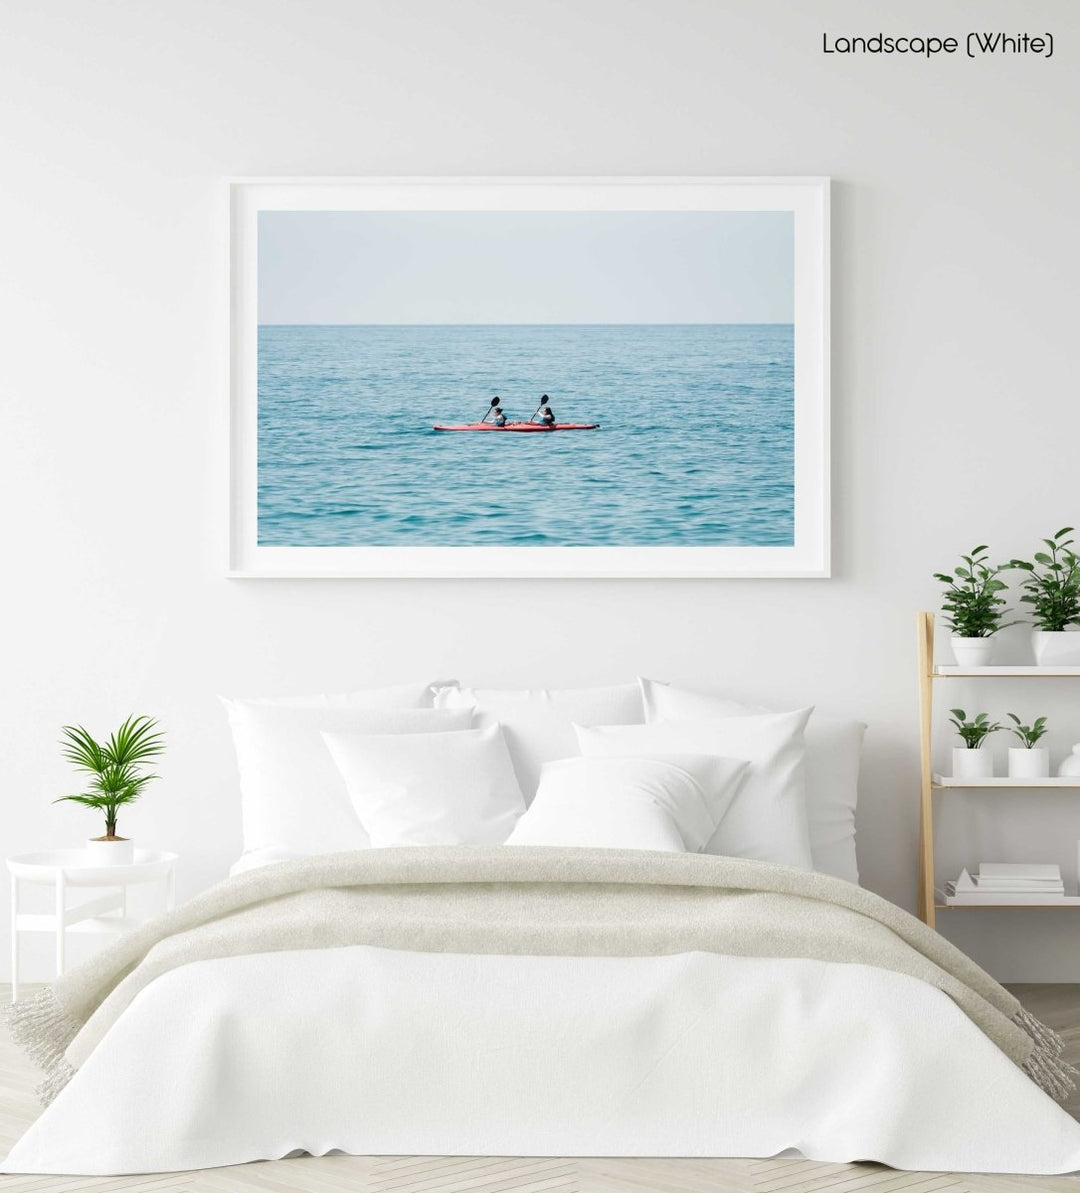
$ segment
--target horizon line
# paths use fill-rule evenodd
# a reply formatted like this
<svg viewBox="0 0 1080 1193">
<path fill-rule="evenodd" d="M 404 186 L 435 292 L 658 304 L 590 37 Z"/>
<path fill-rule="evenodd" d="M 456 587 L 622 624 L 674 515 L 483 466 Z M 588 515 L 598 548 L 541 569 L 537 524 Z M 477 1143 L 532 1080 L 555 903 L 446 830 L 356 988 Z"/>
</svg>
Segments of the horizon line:
<svg viewBox="0 0 1080 1193">
<path fill-rule="evenodd" d="M 694 327 L 717 326 L 794 326 L 794 320 L 737 320 L 715 321 L 669 321 L 586 321 L 564 322 L 549 321 L 539 322 L 444 322 L 434 321 L 402 322 L 394 321 L 376 322 L 366 321 L 360 322 L 350 321 L 258 322 L 258 327 L 420 327 L 594 327 L 690 326 Z"/>
</svg>

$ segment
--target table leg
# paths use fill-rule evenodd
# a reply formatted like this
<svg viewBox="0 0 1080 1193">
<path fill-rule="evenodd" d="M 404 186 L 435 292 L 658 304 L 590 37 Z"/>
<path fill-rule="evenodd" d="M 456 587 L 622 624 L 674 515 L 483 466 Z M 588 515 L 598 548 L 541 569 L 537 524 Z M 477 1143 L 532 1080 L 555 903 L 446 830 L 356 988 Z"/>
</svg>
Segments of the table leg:
<svg viewBox="0 0 1080 1193">
<path fill-rule="evenodd" d="M 12 991 L 11 998 L 13 1003 L 17 1001 L 18 995 L 19 967 L 19 948 L 17 922 L 19 911 L 19 888 L 17 876 L 11 875 L 11 973 Z"/>
<path fill-rule="evenodd" d="M 65 918 L 66 886 L 64 870 L 57 870 L 55 893 L 56 963 L 56 970 L 58 978 L 64 973 L 65 954 Z"/>
</svg>

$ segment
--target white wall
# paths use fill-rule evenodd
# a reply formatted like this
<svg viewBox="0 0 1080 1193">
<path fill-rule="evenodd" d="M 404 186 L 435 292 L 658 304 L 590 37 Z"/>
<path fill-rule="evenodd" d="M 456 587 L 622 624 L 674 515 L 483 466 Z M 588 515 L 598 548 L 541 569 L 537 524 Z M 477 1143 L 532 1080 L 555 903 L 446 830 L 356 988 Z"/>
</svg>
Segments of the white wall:
<svg viewBox="0 0 1080 1193">
<path fill-rule="evenodd" d="M 5 542 L 0 853 L 71 844 L 87 834 L 88 813 L 48 801 L 71 787 L 55 746 L 59 724 L 75 720 L 104 732 L 132 710 L 158 714 L 169 733 L 163 780 L 124 822 L 142 841 L 182 852 L 181 894 L 221 876 L 240 846 L 231 744 L 214 693 L 322 690 L 453 673 L 470 682 L 584 684 L 648 673 L 859 715 L 870 722 L 859 833 L 866 884 L 910 906 L 914 895 L 917 789 L 913 613 L 938 597 L 928 574 L 980 539 L 1005 557 L 1080 515 L 1076 303 L 1080 169 L 1076 152 L 1078 8 L 1067 2 L 933 0 L 894 5 L 885 32 L 963 33 L 972 26 L 1058 34 L 1054 59 L 859 59 L 822 56 L 821 33 L 873 33 L 876 4 L 771 0 L 407 0 L 149 0 L 8 0 L 0 43 L 2 420 L 0 482 Z M 224 579 L 224 175 L 422 174 L 827 174 L 834 177 L 835 579 L 821 582 L 243 582 Z M 953 913 L 955 937 L 1003 978 L 1080 980 L 1080 924 L 1068 912 Z M 961 857 L 1058 856 L 1074 873 L 1080 811 L 1072 795 L 1038 801 L 999 838 L 992 824 L 958 828 Z M 1080 692 L 1055 692 L 1061 730 L 1059 744 L 1080 739 Z M 987 697 L 992 710 L 1044 711 L 1041 691 Z M 545 637 L 476 633 L 492 610 L 505 626 L 555 626 Z"/>
</svg>

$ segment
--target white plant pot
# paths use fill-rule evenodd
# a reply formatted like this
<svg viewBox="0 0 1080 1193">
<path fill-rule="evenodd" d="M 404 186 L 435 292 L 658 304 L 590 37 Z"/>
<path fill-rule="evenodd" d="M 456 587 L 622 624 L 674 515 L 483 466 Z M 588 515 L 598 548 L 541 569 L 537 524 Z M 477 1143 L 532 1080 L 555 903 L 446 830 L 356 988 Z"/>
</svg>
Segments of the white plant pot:
<svg viewBox="0 0 1080 1193">
<path fill-rule="evenodd" d="M 1039 747 L 1027 748 L 1008 748 L 1008 773 L 1010 778 L 1025 779 L 1038 779 L 1048 777 L 1050 772 L 1048 749 Z"/>
<path fill-rule="evenodd" d="M 1070 631 L 1048 631 L 1036 629 L 1032 631 L 1032 639 L 1036 662 L 1040 666 L 1080 666 L 1080 632 Z"/>
<path fill-rule="evenodd" d="M 982 748 L 970 749 L 963 747 L 953 747 L 953 778 L 967 780 L 979 780 L 993 777 L 993 756 L 990 751 Z"/>
<path fill-rule="evenodd" d="M 993 653 L 993 640 L 989 638 L 972 638 L 952 636 L 950 642 L 958 665 L 964 668 L 981 667 L 989 664 Z"/>
<path fill-rule="evenodd" d="M 87 840 L 85 848 L 87 864 L 93 866 L 112 866 L 131 865 L 134 860 L 134 840 L 119 838 L 114 840 L 94 839 Z"/>
</svg>

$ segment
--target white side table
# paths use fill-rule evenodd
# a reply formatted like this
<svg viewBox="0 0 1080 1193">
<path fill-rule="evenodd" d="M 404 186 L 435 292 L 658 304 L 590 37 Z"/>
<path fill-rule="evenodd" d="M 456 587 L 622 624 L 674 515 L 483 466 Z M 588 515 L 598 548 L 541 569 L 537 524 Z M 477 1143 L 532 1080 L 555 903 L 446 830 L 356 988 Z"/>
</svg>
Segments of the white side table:
<svg viewBox="0 0 1080 1193">
<path fill-rule="evenodd" d="M 68 849 L 17 855 L 6 859 L 11 885 L 12 1001 L 17 1000 L 19 967 L 19 934 L 27 932 L 55 932 L 57 977 L 64 972 L 66 935 L 68 931 L 80 933 L 120 933 L 141 922 L 128 914 L 127 889 L 132 886 L 155 883 L 162 885 L 165 909 L 171 909 L 174 903 L 175 853 L 136 849 L 133 864 L 116 866 L 87 866 L 82 849 Z M 20 912 L 20 883 L 52 886 L 54 890 L 54 911 L 51 915 Z M 107 892 L 74 906 L 67 906 L 68 891 L 72 888 L 99 888 Z"/>
</svg>

